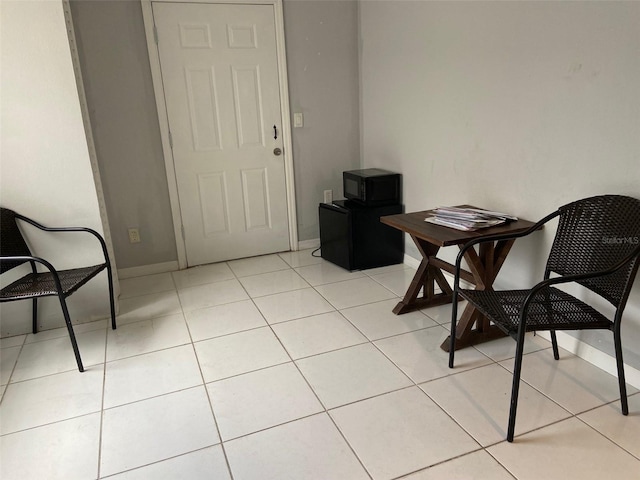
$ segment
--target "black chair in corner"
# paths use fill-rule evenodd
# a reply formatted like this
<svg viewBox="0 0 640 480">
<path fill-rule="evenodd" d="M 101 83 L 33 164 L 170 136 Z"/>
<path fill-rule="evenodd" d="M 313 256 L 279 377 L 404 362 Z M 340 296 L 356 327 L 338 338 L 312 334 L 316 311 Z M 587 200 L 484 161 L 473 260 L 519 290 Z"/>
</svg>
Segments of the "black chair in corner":
<svg viewBox="0 0 640 480">
<path fill-rule="evenodd" d="M 105 242 L 101 235 L 92 229 L 80 227 L 70 227 L 54 228 L 46 227 L 31 219 L 5 208 L 0 208 L 0 275 L 27 262 L 31 264 L 32 272 L 6 286 L 0 290 L 0 302 L 32 299 L 33 304 L 32 319 L 32 332 L 37 334 L 37 298 L 47 296 L 57 296 L 60 302 L 66 325 L 74 352 L 79 371 L 84 372 L 83 365 L 67 307 L 66 299 L 103 270 L 107 270 L 112 329 L 116 329 L 116 323 L 113 290 L 112 270 Z M 41 230 L 49 232 L 85 232 L 94 235 L 99 241 L 103 251 L 105 261 L 101 264 L 65 270 L 56 270 L 54 266 L 46 260 L 32 254 L 19 228 L 17 220 L 26 222 Z M 45 267 L 38 273 L 37 264 Z"/>
<path fill-rule="evenodd" d="M 457 308 L 458 295 L 466 299 L 503 331 L 517 341 L 507 436 L 509 442 L 513 442 L 525 335 L 526 331 L 550 331 L 554 358 L 559 359 L 555 330 L 605 329 L 613 331 L 622 413 L 628 415 L 628 407 L 621 344 L 621 318 L 640 263 L 640 200 L 619 195 L 604 195 L 584 199 L 565 205 L 538 222 L 527 231 L 517 235 L 496 235 L 470 241 L 462 247 L 457 257 L 454 284 L 449 367 L 454 367 Z M 529 290 L 487 291 L 460 289 L 460 266 L 465 251 L 478 243 L 526 236 L 558 216 L 559 221 L 545 269 L 544 279 Z M 579 283 L 616 307 L 612 321 L 590 305 L 556 287 L 568 283 Z"/>
</svg>

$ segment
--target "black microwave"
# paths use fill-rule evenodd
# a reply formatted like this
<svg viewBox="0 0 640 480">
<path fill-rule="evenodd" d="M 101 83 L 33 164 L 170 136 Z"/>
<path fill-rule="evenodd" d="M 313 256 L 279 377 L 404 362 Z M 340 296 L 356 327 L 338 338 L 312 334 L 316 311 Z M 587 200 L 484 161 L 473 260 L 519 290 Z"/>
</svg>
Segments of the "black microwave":
<svg viewBox="0 0 640 480">
<path fill-rule="evenodd" d="M 396 173 L 381 169 L 375 168 L 347 171 L 343 171 L 343 191 L 345 198 L 367 206 L 374 206 L 393 205 L 401 203 L 401 174 Z"/>
</svg>

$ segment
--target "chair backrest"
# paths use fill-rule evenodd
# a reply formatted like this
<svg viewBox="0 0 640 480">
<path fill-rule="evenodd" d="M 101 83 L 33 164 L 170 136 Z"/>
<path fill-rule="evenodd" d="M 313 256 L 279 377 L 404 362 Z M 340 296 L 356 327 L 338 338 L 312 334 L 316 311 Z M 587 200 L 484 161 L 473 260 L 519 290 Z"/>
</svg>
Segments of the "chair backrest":
<svg viewBox="0 0 640 480">
<path fill-rule="evenodd" d="M 547 263 L 547 273 L 552 272 L 562 275 L 572 275 L 605 270 L 617 264 L 634 251 L 639 252 L 638 247 L 640 243 L 640 200 L 630 197 L 614 195 L 603 195 L 576 201 L 560 208 L 558 228 Z M 639 255 L 635 255 L 625 266 L 613 274 L 579 282 L 582 285 L 606 299 L 617 308 L 625 303 L 638 268 Z"/>
<path fill-rule="evenodd" d="M 30 256 L 31 253 L 17 224 L 15 212 L 5 208 L 0 208 L 0 256 Z M 12 269 L 26 262 L 27 261 L 2 261 L 0 264 L 0 274 Z"/>
</svg>

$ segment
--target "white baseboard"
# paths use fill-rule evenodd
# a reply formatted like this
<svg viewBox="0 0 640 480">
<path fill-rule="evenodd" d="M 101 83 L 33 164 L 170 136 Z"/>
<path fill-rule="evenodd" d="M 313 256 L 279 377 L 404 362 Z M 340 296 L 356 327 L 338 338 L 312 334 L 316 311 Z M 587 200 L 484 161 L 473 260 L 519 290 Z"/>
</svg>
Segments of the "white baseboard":
<svg viewBox="0 0 640 480">
<path fill-rule="evenodd" d="M 570 335 L 564 332 L 558 331 L 556 335 L 559 346 L 566 350 L 616 377 L 617 377 L 617 369 L 615 357 L 612 356 L 586 343 L 581 341 Z M 627 384 L 640 389 L 640 370 L 639 370 L 625 363 L 624 367 L 625 373 L 625 379 Z M 550 336 L 548 332 L 537 332 L 541 337 L 551 341 Z"/>
<path fill-rule="evenodd" d="M 118 278 L 123 279 L 168 272 L 177 271 L 179 268 L 177 261 L 161 263 L 121 269 L 118 269 Z"/>
</svg>

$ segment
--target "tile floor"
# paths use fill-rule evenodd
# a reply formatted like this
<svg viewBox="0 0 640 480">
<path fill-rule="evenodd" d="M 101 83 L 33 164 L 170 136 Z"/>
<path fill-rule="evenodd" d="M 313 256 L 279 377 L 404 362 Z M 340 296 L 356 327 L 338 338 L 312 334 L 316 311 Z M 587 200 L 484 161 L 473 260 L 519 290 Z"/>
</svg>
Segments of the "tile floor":
<svg viewBox="0 0 640 480">
<path fill-rule="evenodd" d="M 262 480 L 441 479 L 640 479 L 640 393 L 630 387 L 630 416 L 619 414 L 617 379 L 565 351 L 560 361 L 554 362 L 547 342 L 539 337 L 528 338 L 515 443 L 505 443 L 514 341 L 506 338 L 458 352 L 453 371 L 439 345 L 447 335 L 450 308 L 445 306 L 395 317 L 390 311 L 408 285 L 413 272 L 403 265 L 350 273 L 303 251 L 228 262 L 177 272 L 123 280 L 117 331 L 109 330 L 106 320 L 77 326 L 77 336 L 87 372 L 77 372 L 66 332 L 60 329 L 1 340 L 0 471 L 1 479 L 258 479 Z"/>
</svg>

